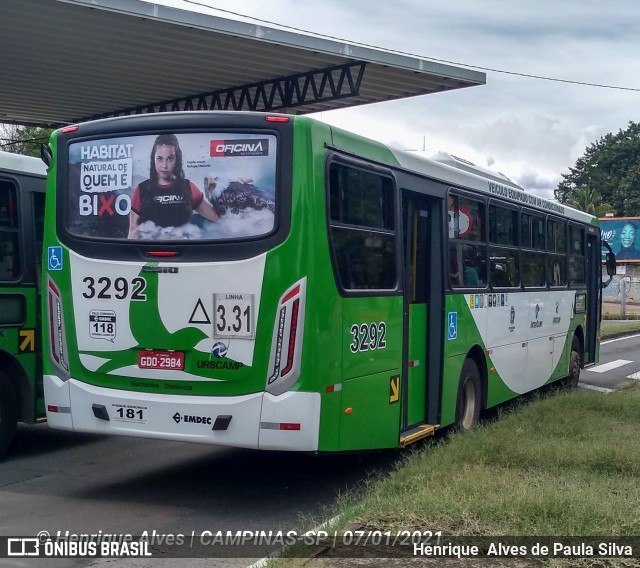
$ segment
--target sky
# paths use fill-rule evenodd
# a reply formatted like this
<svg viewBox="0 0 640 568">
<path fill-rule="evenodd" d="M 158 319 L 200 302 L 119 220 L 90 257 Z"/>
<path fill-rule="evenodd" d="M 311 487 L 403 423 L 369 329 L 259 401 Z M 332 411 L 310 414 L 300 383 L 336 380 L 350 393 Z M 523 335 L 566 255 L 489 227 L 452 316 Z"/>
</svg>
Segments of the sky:
<svg viewBox="0 0 640 568">
<path fill-rule="evenodd" d="M 354 43 L 360 43 L 486 72 L 486 85 L 321 113 L 320 118 L 326 122 L 403 149 L 431 155 L 444 151 L 501 172 L 542 197 L 553 198 L 553 190 L 588 146 L 606 134 L 626 128 L 630 121 L 636 121 L 640 102 L 640 30 L 640 6 L 637 0 L 518 0 L 305 0 L 268 0 L 197 0 L 198 4 L 184 0 L 153 0 L 154 3 L 270 26 L 252 17 Z M 566 80 L 626 88 L 620 89 L 571 84 Z M 531 78 L 497 71 L 552 78 L 560 81 Z M 246 15 L 248 19 L 221 10 Z"/>
</svg>

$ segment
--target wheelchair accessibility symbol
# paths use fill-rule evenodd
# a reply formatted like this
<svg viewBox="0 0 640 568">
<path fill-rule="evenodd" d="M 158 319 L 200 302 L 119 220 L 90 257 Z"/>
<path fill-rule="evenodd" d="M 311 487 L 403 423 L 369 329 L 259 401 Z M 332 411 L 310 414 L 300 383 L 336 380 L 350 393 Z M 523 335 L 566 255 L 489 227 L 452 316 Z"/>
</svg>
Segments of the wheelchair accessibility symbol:
<svg viewBox="0 0 640 568">
<path fill-rule="evenodd" d="M 457 339 L 457 312 L 448 312 L 448 340 L 453 340 Z"/>
<path fill-rule="evenodd" d="M 60 246 L 49 246 L 48 249 L 48 270 L 52 271 L 61 270 L 63 266 L 62 247 Z"/>
</svg>

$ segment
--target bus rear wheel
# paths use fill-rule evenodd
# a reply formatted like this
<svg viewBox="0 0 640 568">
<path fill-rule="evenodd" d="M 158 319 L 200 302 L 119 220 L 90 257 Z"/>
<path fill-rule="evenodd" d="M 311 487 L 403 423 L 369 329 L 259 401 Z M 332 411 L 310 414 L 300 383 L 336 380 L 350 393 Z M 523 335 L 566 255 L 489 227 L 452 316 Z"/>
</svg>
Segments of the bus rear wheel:
<svg viewBox="0 0 640 568">
<path fill-rule="evenodd" d="M 569 388 L 573 388 L 577 387 L 579 380 L 582 361 L 582 352 L 579 339 L 574 336 L 572 343 L 569 366 L 569 373 L 564 382 L 565 386 Z"/>
<path fill-rule="evenodd" d="M 459 384 L 456 411 L 456 427 L 461 430 L 468 430 L 477 424 L 480 416 L 481 408 L 481 398 L 480 377 L 477 365 L 472 359 L 467 358 L 464 363 L 462 369 Z"/>
<path fill-rule="evenodd" d="M 16 398 L 14 390 L 12 386 L 2 374 L 0 374 L 0 460 L 9 447 L 15 434 L 17 423 Z"/>
</svg>

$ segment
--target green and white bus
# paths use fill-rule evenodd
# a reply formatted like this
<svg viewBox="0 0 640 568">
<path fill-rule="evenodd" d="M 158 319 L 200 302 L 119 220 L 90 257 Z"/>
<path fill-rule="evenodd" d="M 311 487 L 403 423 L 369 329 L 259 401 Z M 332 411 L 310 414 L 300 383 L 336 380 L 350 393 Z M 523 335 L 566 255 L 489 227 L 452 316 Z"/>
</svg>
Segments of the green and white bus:
<svg viewBox="0 0 640 568">
<path fill-rule="evenodd" d="M 594 217 L 531 194 L 499 174 L 489 173 L 453 157 L 440 162 L 393 149 L 307 117 L 231 112 L 190 112 L 122 117 L 69 126 L 55 132 L 50 141 L 45 261 L 45 393 L 49 425 L 59 429 L 187 441 L 256 449 L 330 452 L 401 447 L 453 424 L 469 429 L 484 410 L 556 380 L 578 383 L 580 368 L 597 362 L 601 292 L 600 231 Z"/>
<path fill-rule="evenodd" d="M 46 168 L 40 159 L 0 151 L 0 458 L 5 454 L 15 434 L 17 422 L 33 423 L 45 416 L 42 380 L 42 366 L 40 344 L 40 294 L 41 266 L 46 176 Z"/>
</svg>

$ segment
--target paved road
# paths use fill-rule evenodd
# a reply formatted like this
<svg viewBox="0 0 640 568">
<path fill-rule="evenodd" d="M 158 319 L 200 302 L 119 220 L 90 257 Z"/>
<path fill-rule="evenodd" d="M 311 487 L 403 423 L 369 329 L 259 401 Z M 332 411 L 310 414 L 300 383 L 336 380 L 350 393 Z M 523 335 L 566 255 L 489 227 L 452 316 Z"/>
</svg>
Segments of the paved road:
<svg viewBox="0 0 640 568">
<path fill-rule="evenodd" d="M 610 389 L 615 388 L 628 381 L 640 379 L 640 334 L 611 340 L 606 340 L 601 343 L 599 365 L 583 370 L 581 374 L 581 383 Z"/>
<path fill-rule="evenodd" d="M 81 435 L 53 430 L 44 424 L 20 428 L 12 450 L 0 465 L 0 536 L 34 536 L 40 531 L 81 533 L 126 533 L 137 535 L 155 530 L 161 534 L 183 534 L 222 530 L 273 530 L 296 527 L 303 516 L 324 519 L 328 513 L 323 506 L 331 505 L 340 493 L 364 481 L 371 470 L 388 470 L 397 458 L 396 452 L 371 454 L 367 456 L 332 456 L 318 457 L 288 453 L 270 453 L 181 443 L 130 438 Z M 17 566 L 74 567 L 94 565 L 93 561 L 53 560 L 23 561 L 0 559 L 0 568 Z M 205 566 L 246 566 L 251 560 L 210 560 Z M 123 566 L 122 562 L 100 560 L 96 565 Z M 143 566 L 138 560 L 130 566 Z M 176 566 L 175 561 L 161 566 Z"/>
</svg>

